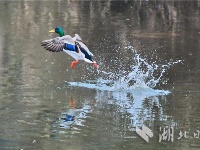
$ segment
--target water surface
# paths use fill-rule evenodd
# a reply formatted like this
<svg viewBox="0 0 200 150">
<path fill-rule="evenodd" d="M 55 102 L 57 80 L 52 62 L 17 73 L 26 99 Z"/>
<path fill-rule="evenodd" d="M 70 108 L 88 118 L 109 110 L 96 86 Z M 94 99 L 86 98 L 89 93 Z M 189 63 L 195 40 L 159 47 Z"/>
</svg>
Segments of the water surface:
<svg viewBox="0 0 200 150">
<path fill-rule="evenodd" d="M 81 150 L 104 149 L 126 150 L 139 149 L 200 149 L 200 138 L 194 138 L 194 134 L 200 129 L 200 100 L 200 88 L 199 33 L 200 28 L 199 9 L 200 5 L 198 1 L 187 2 L 189 1 L 177 2 L 169 1 L 165 2 L 103 1 L 70 1 L 48 2 L 37 1 L 7 2 L 0 2 L 0 21 L 0 110 L 0 119 L 1 123 L 0 132 L 0 149 L 17 149 L 42 149 L 46 150 L 65 149 Z M 58 36 L 47 32 L 58 25 L 64 28 L 66 34 L 73 35 L 77 32 L 88 45 L 100 66 L 99 70 L 95 70 L 90 64 L 82 63 L 78 64 L 74 70 L 70 69 L 70 64 L 73 59 L 62 53 L 51 53 L 43 49 L 40 45 L 41 41 Z M 145 125 L 153 131 L 154 135 L 148 143 L 136 134 L 135 128 Z M 174 127 L 174 141 L 163 140 L 159 142 L 160 129 L 166 126 Z M 76 116 L 75 122 L 69 122 L 61 119 L 67 114 Z M 183 137 L 178 140 L 180 131 L 188 133 L 189 137 Z"/>
</svg>

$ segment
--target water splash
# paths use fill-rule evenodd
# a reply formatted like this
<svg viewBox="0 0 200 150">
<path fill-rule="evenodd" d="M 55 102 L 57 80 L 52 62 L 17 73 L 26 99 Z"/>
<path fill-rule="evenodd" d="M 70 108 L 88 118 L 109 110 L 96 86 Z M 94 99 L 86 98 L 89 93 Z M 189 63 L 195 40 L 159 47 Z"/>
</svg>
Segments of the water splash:
<svg viewBox="0 0 200 150">
<path fill-rule="evenodd" d="M 182 61 L 179 60 L 174 62 L 168 62 L 167 64 L 163 65 L 159 65 L 154 62 L 150 64 L 151 63 L 148 63 L 147 59 L 143 58 L 138 54 L 136 54 L 134 58 L 135 63 L 133 64 L 136 64 L 132 66 L 132 70 L 126 74 L 122 76 L 116 81 L 114 83 L 112 86 L 113 89 L 118 90 L 124 90 L 141 89 L 145 89 L 154 88 L 159 84 L 166 84 L 168 80 L 167 78 L 162 78 L 169 68 L 173 65 Z"/>
<path fill-rule="evenodd" d="M 168 116 L 162 106 L 160 102 L 165 102 L 170 91 L 156 89 L 160 85 L 167 84 L 168 79 L 164 76 L 167 72 L 173 65 L 181 62 L 181 60 L 177 60 L 175 61 L 171 60 L 165 64 L 161 64 L 156 61 L 151 62 L 146 58 L 144 58 L 133 49 L 134 48 L 130 46 L 126 48 L 131 51 L 133 55 L 131 65 L 128 66 L 128 68 L 121 65 L 118 66 L 119 70 L 118 73 L 115 68 L 114 72 L 111 68 L 106 68 L 98 70 L 97 79 L 93 80 L 85 80 L 81 82 L 67 82 L 71 86 L 78 87 L 82 87 L 96 90 L 95 96 L 96 104 L 97 105 L 96 109 L 111 105 L 117 106 L 117 111 L 109 111 L 112 115 L 112 113 L 117 114 L 115 113 L 125 114 L 126 118 L 123 119 L 130 123 L 125 124 L 128 130 L 132 132 L 135 128 L 134 127 L 138 126 L 143 125 L 145 121 L 149 121 L 152 125 L 156 119 L 161 118 L 158 120 L 167 120 Z M 89 105 L 84 105 L 80 112 L 84 111 L 86 115 L 81 115 L 78 110 L 71 112 L 66 112 L 77 116 L 77 122 L 75 122 L 75 125 L 84 126 L 85 122 L 85 117 L 87 118 L 94 108 Z M 59 122 L 62 127 L 65 128 L 69 127 L 69 125 L 63 122 Z M 159 112 L 155 118 L 155 107 L 158 108 Z M 123 59 L 117 59 L 123 61 L 128 61 Z M 144 106 L 148 103 L 148 107 Z M 122 62 L 121 64 L 127 64 Z M 110 67 L 111 65 L 107 66 Z M 106 71 L 109 70 L 109 72 Z M 77 130 L 78 133 L 78 127 Z"/>
<path fill-rule="evenodd" d="M 158 90 L 153 89 L 158 85 L 163 85 L 167 83 L 168 79 L 163 77 L 166 72 L 167 72 L 170 67 L 177 63 L 181 63 L 181 60 L 173 61 L 172 60 L 169 62 L 163 65 L 164 64 L 159 64 L 155 61 L 153 62 L 149 62 L 146 58 L 142 58 L 142 56 L 141 55 L 136 53 L 136 52 L 131 45 L 127 48 L 132 51 L 134 55 L 132 60 L 133 62 L 129 71 L 121 69 L 119 73 L 107 72 L 103 70 L 99 70 L 98 73 L 98 79 L 96 80 L 87 80 L 83 82 L 69 82 L 70 86 L 75 86 L 88 88 L 101 90 L 110 91 L 121 91 L 142 92 L 149 93 L 146 95 L 152 95 L 151 93 L 155 94 L 155 92 L 159 95 L 158 93 L 164 94 L 168 94 L 169 92 L 170 91 Z"/>
</svg>

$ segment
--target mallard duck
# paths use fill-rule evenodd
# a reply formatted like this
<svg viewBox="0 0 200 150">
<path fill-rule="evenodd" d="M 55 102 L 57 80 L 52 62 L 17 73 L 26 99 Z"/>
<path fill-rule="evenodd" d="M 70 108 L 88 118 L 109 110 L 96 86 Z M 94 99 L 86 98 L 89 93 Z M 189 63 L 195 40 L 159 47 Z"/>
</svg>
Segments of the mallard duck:
<svg viewBox="0 0 200 150">
<path fill-rule="evenodd" d="M 99 67 L 97 63 L 93 60 L 93 56 L 94 56 L 89 50 L 85 43 L 82 40 L 78 34 L 74 34 L 76 35 L 72 38 L 70 35 L 64 35 L 64 32 L 62 28 L 60 27 L 56 27 L 55 29 L 48 31 L 51 33 L 57 33 L 61 36 L 52 39 L 43 41 L 41 44 L 45 49 L 50 51 L 53 52 L 59 52 L 63 51 L 65 52 L 75 59 L 75 61 L 72 61 L 71 66 L 72 69 L 74 69 L 76 63 L 77 64 L 79 61 L 80 60 L 84 60 L 85 62 L 93 64 L 93 66 L 97 68 Z"/>
</svg>

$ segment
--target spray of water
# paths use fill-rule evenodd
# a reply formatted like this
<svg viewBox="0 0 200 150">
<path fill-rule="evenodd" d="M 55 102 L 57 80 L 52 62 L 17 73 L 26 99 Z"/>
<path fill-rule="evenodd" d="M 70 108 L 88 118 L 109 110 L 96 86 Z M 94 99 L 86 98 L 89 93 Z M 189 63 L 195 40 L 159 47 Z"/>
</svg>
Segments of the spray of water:
<svg viewBox="0 0 200 150">
<path fill-rule="evenodd" d="M 143 58 L 138 54 L 136 54 L 134 58 L 133 58 L 135 62 L 133 66 L 132 65 L 132 70 L 125 75 L 124 75 L 119 78 L 114 82 L 113 83 L 112 88 L 116 90 L 125 90 L 140 89 L 153 88 L 158 84 L 166 84 L 168 79 L 164 78 L 163 77 L 164 73 L 173 65 L 180 62 L 180 60 L 179 60 L 175 62 L 170 62 L 167 64 L 163 65 L 159 65 L 154 62 L 150 64 L 145 58 Z"/>
<path fill-rule="evenodd" d="M 115 91 L 119 91 L 148 90 L 153 89 L 158 85 L 166 84 L 168 80 L 167 78 L 164 78 L 164 74 L 167 72 L 170 67 L 177 63 L 181 62 L 181 60 L 173 61 L 171 61 L 163 65 L 156 63 L 155 61 L 150 63 L 146 58 L 142 58 L 142 56 L 141 55 L 136 53 L 136 52 L 131 45 L 127 48 L 134 53 L 134 55 L 132 59 L 133 63 L 130 70 L 120 70 L 120 73 L 107 72 L 103 70 L 98 70 L 98 76 L 97 80 L 87 80 L 84 82 L 70 82 L 68 83 L 72 86 L 76 86 L 90 88 L 102 90 Z"/>
<path fill-rule="evenodd" d="M 152 116 L 153 108 L 149 108 L 148 109 L 144 107 L 144 100 L 148 97 L 149 103 L 152 107 L 155 105 L 159 108 L 160 112 L 159 113 L 159 117 L 163 120 L 167 120 L 168 116 L 164 112 L 164 111 L 160 105 L 160 99 L 165 101 L 166 97 L 165 95 L 169 94 L 171 92 L 164 90 L 160 90 L 156 89 L 158 85 L 167 84 L 168 79 L 165 77 L 165 73 L 167 73 L 168 69 L 174 65 L 181 62 L 181 60 L 172 61 L 172 60 L 164 64 L 159 64 L 157 61 L 151 62 L 146 58 L 144 58 L 133 49 L 130 45 L 127 49 L 133 52 L 132 62 L 129 68 L 131 69 L 126 69 L 122 66 L 119 65 L 120 71 L 113 70 L 109 68 L 102 69 L 103 67 L 98 70 L 97 79 L 95 80 L 86 80 L 83 82 L 68 82 L 72 86 L 81 87 L 93 89 L 96 89 L 96 100 L 102 102 L 109 104 L 117 105 L 118 111 L 122 113 L 129 114 L 130 120 L 131 118 L 131 123 L 128 125 L 130 129 L 138 124 L 141 125 L 144 123 L 144 120 L 151 120 L 152 123 L 154 119 Z M 83 117 L 80 114 L 78 119 L 82 120 Z M 78 122 L 79 125 L 83 125 L 84 123 Z M 90 108 L 85 106 L 86 109 Z M 106 92 L 110 90 L 112 92 Z"/>
</svg>

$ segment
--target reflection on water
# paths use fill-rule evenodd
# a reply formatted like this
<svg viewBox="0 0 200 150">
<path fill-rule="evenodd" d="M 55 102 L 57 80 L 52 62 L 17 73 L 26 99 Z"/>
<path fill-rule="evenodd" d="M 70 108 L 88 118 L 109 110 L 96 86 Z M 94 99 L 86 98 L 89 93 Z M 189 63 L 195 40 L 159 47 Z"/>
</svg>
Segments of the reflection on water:
<svg viewBox="0 0 200 150">
<path fill-rule="evenodd" d="M 199 56 L 199 31 L 200 27 L 199 10 L 200 3 L 196 1 L 169 1 L 147 1 L 143 2 L 137 1 L 70 1 L 30 1 L 10 2 L 4 1 L 0 2 L 0 49 L 0 119 L 1 123 L 0 132 L 0 149 L 87 149 L 150 149 L 199 149 L 199 139 L 190 138 L 177 140 L 173 142 L 163 141 L 158 143 L 159 128 L 170 125 L 175 127 L 175 137 L 177 137 L 180 130 L 192 133 L 199 129 L 200 125 L 199 110 L 200 103 L 199 89 L 200 91 L 199 76 L 200 65 Z M 48 33 L 48 31 L 58 25 L 64 28 L 66 34 L 73 35 L 77 33 L 85 40 L 100 65 L 99 72 L 86 63 L 79 63 L 74 71 L 69 68 L 72 58 L 61 53 L 49 53 L 40 46 L 40 41 L 56 36 Z M 153 130 L 154 136 L 148 144 L 135 133 L 135 127 L 144 124 Z M 74 121 L 66 121 L 67 115 L 76 117 Z M 183 62 L 173 64 L 179 60 Z M 113 91 L 112 86 L 118 89 Z"/>
</svg>

